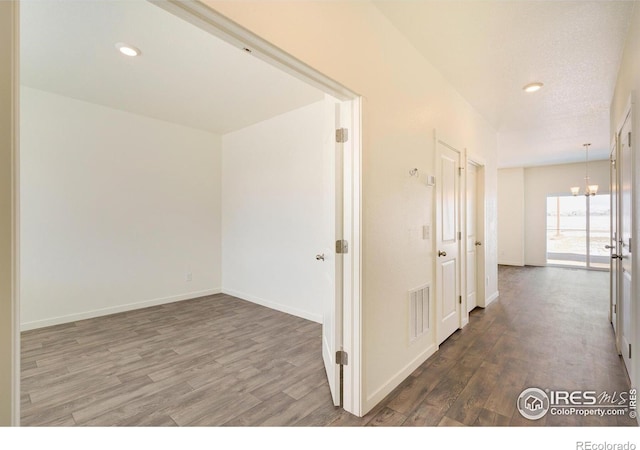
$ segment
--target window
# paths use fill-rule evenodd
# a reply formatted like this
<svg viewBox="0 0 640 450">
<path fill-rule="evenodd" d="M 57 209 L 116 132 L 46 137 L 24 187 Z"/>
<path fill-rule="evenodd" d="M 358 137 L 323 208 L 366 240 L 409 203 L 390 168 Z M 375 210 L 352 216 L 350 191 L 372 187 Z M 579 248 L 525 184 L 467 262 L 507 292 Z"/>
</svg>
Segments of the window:
<svg viewBox="0 0 640 450">
<path fill-rule="evenodd" d="M 610 196 L 606 195 L 588 196 L 547 196 L 547 263 L 578 267 L 606 269 L 609 267 L 609 251 L 603 247 L 610 241 Z"/>
</svg>

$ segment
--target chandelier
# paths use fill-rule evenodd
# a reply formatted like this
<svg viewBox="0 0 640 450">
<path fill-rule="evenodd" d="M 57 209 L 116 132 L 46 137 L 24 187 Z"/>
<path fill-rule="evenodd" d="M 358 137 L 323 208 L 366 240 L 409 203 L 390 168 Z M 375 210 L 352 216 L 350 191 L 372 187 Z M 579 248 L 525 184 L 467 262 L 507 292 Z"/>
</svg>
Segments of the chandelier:
<svg viewBox="0 0 640 450">
<path fill-rule="evenodd" d="M 585 196 L 592 196 L 596 195 L 599 187 L 597 184 L 589 184 L 590 178 L 589 180 L 588 161 L 588 152 L 590 143 L 586 143 L 582 145 L 585 147 Z M 579 195 L 580 191 L 580 187 L 575 186 L 570 188 L 573 196 Z"/>
</svg>

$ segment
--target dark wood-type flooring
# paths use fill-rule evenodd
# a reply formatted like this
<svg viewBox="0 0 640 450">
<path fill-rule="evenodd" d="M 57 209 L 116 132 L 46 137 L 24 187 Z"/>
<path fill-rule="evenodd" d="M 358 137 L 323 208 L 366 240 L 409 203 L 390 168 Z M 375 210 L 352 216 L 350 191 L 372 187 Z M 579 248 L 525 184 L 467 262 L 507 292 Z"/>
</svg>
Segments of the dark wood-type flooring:
<svg viewBox="0 0 640 450">
<path fill-rule="evenodd" d="M 40 426 L 107 425 L 134 426 L 227 426 L 288 425 L 305 426 L 340 425 L 354 426 L 559 425 L 636 425 L 629 417 L 607 417 L 547 416 L 535 422 L 522 418 L 515 407 L 517 397 L 525 387 L 622 391 L 630 389 L 620 358 L 616 355 L 611 325 L 607 322 L 608 300 L 608 273 L 556 268 L 500 268 L 500 298 L 485 310 L 477 309 L 471 314 L 470 324 L 450 337 L 439 350 L 364 418 L 358 418 L 332 406 L 320 354 L 320 325 L 222 294 L 26 332 L 22 334 L 22 425 Z"/>
</svg>

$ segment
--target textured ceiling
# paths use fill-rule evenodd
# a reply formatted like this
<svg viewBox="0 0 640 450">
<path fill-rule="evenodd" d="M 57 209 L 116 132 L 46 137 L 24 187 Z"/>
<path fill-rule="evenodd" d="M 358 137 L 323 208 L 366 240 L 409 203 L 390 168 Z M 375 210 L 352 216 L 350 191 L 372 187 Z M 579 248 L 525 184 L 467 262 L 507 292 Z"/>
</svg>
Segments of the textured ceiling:
<svg viewBox="0 0 640 450">
<path fill-rule="evenodd" d="M 604 160 L 609 154 L 609 108 L 634 1 L 491 1 L 487 0 L 465 1 L 394 0 L 374 2 L 380 10 L 408 39 L 498 131 L 498 161 L 500 167 L 528 166 L 584 160 L 583 142 L 592 142 L 590 156 Z M 535 81 L 544 82 L 543 90 L 529 95 L 522 90 L 522 86 Z"/>
<path fill-rule="evenodd" d="M 21 1 L 21 83 L 27 86 L 191 127 L 223 134 L 314 102 L 323 98 L 323 93 L 237 48 L 233 47 L 146 1 L 50 1 Z M 127 59 L 114 48 L 116 42 L 125 42 L 141 49 L 142 56 Z"/>
</svg>

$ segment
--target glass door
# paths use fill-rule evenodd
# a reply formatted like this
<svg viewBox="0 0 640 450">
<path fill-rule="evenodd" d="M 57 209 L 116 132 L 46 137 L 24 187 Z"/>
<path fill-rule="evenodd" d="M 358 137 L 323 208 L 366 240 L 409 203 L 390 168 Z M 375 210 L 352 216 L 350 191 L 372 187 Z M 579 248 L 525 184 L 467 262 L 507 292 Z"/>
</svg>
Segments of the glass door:
<svg viewBox="0 0 640 450">
<path fill-rule="evenodd" d="M 547 196 L 547 264 L 600 269 L 609 269 L 609 251 L 603 247 L 609 243 L 610 235 L 610 213 L 609 194 L 594 196 Z"/>
</svg>

